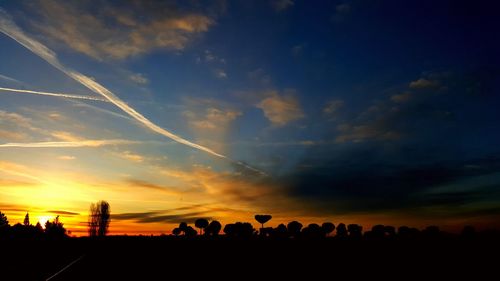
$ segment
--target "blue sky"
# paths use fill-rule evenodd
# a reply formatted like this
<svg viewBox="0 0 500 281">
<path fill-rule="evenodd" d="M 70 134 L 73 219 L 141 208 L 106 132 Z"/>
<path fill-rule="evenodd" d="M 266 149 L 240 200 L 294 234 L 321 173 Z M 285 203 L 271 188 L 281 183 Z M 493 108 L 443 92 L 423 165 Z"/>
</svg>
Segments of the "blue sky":
<svg viewBox="0 0 500 281">
<path fill-rule="evenodd" d="M 305 221 L 325 220 L 376 223 L 438 224 L 450 227 L 470 223 L 484 226 L 495 222 L 499 211 L 500 156 L 498 148 L 499 64 L 498 6 L 487 1 L 316 1 L 272 1 L 127 1 L 0 1 L 2 25 L 0 37 L 0 87 L 8 90 L 0 90 L 0 195 L 0 207 L 13 217 L 22 217 L 26 210 L 45 218 L 56 210 L 75 213 L 68 219 L 76 231 L 83 231 L 88 204 L 99 199 L 109 200 L 117 216 L 117 232 L 165 232 L 171 224 L 201 216 L 227 220 L 250 220 L 254 212 L 274 213 L 277 222 L 299 217 Z M 116 99 L 106 102 L 10 91 L 24 90 L 107 99 L 87 86 L 96 82 L 111 92 L 114 96 L 158 126 L 189 142 L 188 146 L 168 138 L 116 106 Z M 42 49 L 30 50 L 18 43 L 21 35 L 50 49 L 66 72 L 54 66 L 54 59 L 41 56 Z M 83 74 L 87 82 L 79 83 L 71 73 Z"/>
</svg>

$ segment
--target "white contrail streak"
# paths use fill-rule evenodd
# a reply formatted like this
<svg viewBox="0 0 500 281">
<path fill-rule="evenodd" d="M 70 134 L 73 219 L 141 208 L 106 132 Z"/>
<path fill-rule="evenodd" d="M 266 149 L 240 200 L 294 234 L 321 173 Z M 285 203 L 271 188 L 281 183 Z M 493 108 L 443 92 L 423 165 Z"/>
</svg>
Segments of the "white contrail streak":
<svg viewBox="0 0 500 281">
<path fill-rule="evenodd" d="M 0 79 L 2 79 L 10 82 L 21 83 L 21 82 L 13 78 L 3 75 L 0 74 Z"/>
<path fill-rule="evenodd" d="M 58 97 L 67 98 L 78 99 L 91 100 L 96 101 L 109 102 L 108 100 L 97 97 L 86 96 L 78 95 L 66 94 L 62 93 L 46 92 L 39 91 L 25 90 L 20 89 L 6 88 L 0 87 L 0 91 L 6 91 L 10 92 L 23 93 L 40 95 Z"/>
<path fill-rule="evenodd" d="M 164 129 L 155 124 L 138 112 L 132 108 L 106 88 L 92 79 L 76 71 L 69 69 L 60 63 L 55 53 L 43 44 L 28 36 L 11 20 L 9 15 L 4 11 L 0 9 L 0 31 L 43 59 L 56 68 L 95 93 L 101 95 L 115 105 L 148 128 L 156 132 L 177 142 L 185 145 L 208 153 L 215 156 L 225 159 L 242 166 L 249 168 L 247 165 L 235 161 L 204 146 L 191 142 Z M 255 168 L 250 169 L 257 171 Z M 264 174 L 263 172 L 259 171 L 260 173 Z"/>
<path fill-rule="evenodd" d="M 10 143 L 0 144 L 0 148 L 8 147 L 31 148 L 64 148 L 87 147 L 97 147 L 111 145 L 136 144 L 140 142 L 134 141 L 118 139 L 113 139 L 111 140 L 88 140 L 65 142 L 66 141 L 58 142 L 44 142 L 22 143 Z"/>
</svg>

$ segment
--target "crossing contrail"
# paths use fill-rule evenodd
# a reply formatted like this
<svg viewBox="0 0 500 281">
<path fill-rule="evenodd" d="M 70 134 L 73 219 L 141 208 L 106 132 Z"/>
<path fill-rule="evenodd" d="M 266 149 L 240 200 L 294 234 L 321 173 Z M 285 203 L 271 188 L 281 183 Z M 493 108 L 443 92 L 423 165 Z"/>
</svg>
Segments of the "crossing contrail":
<svg viewBox="0 0 500 281">
<path fill-rule="evenodd" d="M 179 136 L 157 125 L 138 112 L 123 101 L 109 90 L 89 77 L 82 74 L 67 67 L 60 63 L 55 52 L 36 40 L 28 36 L 11 20 L 9 15 L 4 11 L 0 9 L 0 31 L 20 44 L 68 76 L 95 93 L 100 95 L 151 130 L 184 145 L 194 148 L 220 158 L 226 159 L 241 166 L 245 167 L 262 174 L 264 173 L 245 164 L 235 161 L 204 146 L 194 143 Z"/>
<path fill-rule="evenodd" d="M 109 102 L 108 100 L 102 98 L 96 97 L 69 94 L 61 93 L 48 92 L 38 91 L 29 90 L 17 89 L 0 87 L 0 91 L 14 92 L 18 93 L 22 93 L 40 95 L 58 97 L 76 99 L 90 100 L 94 101 Z"/>
</svg>

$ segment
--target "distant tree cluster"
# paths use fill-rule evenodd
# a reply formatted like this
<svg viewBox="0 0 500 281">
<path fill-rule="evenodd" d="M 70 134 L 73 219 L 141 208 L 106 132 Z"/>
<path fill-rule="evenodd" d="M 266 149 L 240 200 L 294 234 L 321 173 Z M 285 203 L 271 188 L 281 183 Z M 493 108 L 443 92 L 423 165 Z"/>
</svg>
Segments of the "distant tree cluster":
<svg viewBox="0 0 500 281">
<path fill-rule="evenodd" d="M 229 238 L 258 238 L 281 239 L 301 239 L 312 240 L 323 239 L 329 237 L 339 240 L 368 240 L 373 241 L 390 240 L 435 239 L 444 237 L 446 234 L 440 231 L 439 227 L 435 226 L 429 226 L 422 230 L 405 226 L 401 226 L 396 231 L 396 227 L 385 225 L 375 225 L 370 230 L 363 232 L 363 226 L 356 224 L 349 224 L 339 223 L 337 226 L 331 222 L 325 222 L 321 224 L 312 223 L 306 226 L 297 221 L 293 221 L 286 224 L 279 224 L 276 228 L 263 226 L 272 219 L 272 215 L 256 215 L 254 219 L 262 225 L 259 231 L 255 230 L 250 222 L 239 222 L 226 224 L 223 229 L 225 236 Z M 200 229 L 199 235 L 208 236 L 217 236 L 222 228 L 221 224 L 216 220 L 209 222 L 205 219 L 199 219 L 195 221 L 195 227 Z M 179 226 L 172 231 L 173 235 L 178 236 L 194 237 L 198 234 L 196 230 L 185 222 L 181 222 Z M 460 237 L 467 239 L 475 238 L 477 234 L 475 230 L 472 226 L 465 226 Z"/>
<path fill-rule="evenodd" d="M 222 226 L 220 222 L 214 220 L 210 222 L 207 219 L 202 218 L 195 220 L 195 227 L 200 228 L 200 235 L 209 236 L 218 236 L 221 230 Z M 185 222 L 181 222 L 178 227 L 173 229 L 172 233 L 176 236 L 182 235 L 188 237 L 193 237 L 198 234 L 196 230 Z"/>
<path fill-rule="evenodd" d="M 0 212 L 0 238 L 4 237 L 23 238 L 34 238 L 38 237 L 55 238 L 62 238 L 67 237 L 67 231 L 64 227 L 63 223 L 60 221 L 59 216 L 55 217 L 53 221 L 47 221 L 43 228 L 39 221 L 34 225 L 30 224 L 29 213 L 26 214 L 23 223 L 18 223 L 12 226 L 10 225 L 7 217 L 4 213 Z"/>
</svg>

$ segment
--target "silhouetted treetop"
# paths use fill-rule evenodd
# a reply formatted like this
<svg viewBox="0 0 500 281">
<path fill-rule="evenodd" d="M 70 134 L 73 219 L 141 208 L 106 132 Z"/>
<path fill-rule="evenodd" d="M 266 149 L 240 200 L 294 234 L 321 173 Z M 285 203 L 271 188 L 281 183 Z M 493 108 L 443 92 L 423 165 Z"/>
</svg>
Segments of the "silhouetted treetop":
<svg viewBox="0 0 500 281">
<path fill-rule="evenodd" d="M 205 234 L 211 236 L 217 236 L 221 230 L 222 228 L 222 227 L 221 223 L 215 220 L 213 221 L 211 221 L 207 227 L 205 229 Z"/>
<path fill-rule="evenodd" d="M 9 226 L 9 222 L 5 214 L 1 212 L 0 213 L 0 229 L 1 227 L 5 227 Z"/>
<path fill-rule="evenodd" d="M 289 233 L 289 235 L 295 238 L 296 238 L 300 235 L 301 231 L 301 230 L 303 226 L 300 222 L 297 221 L 293 221 L 287 224 L 287 229 Z"/>
<path fill-rule="evenodd" d="M 202 230 L 203 230 L 207 227 L 209 223 L 207 222 L 209 221 L 203 218 L 200 218 L 195 221 L 195 226 L 200 229 L 200 235 L 202 234 Z"/>
</svg>

